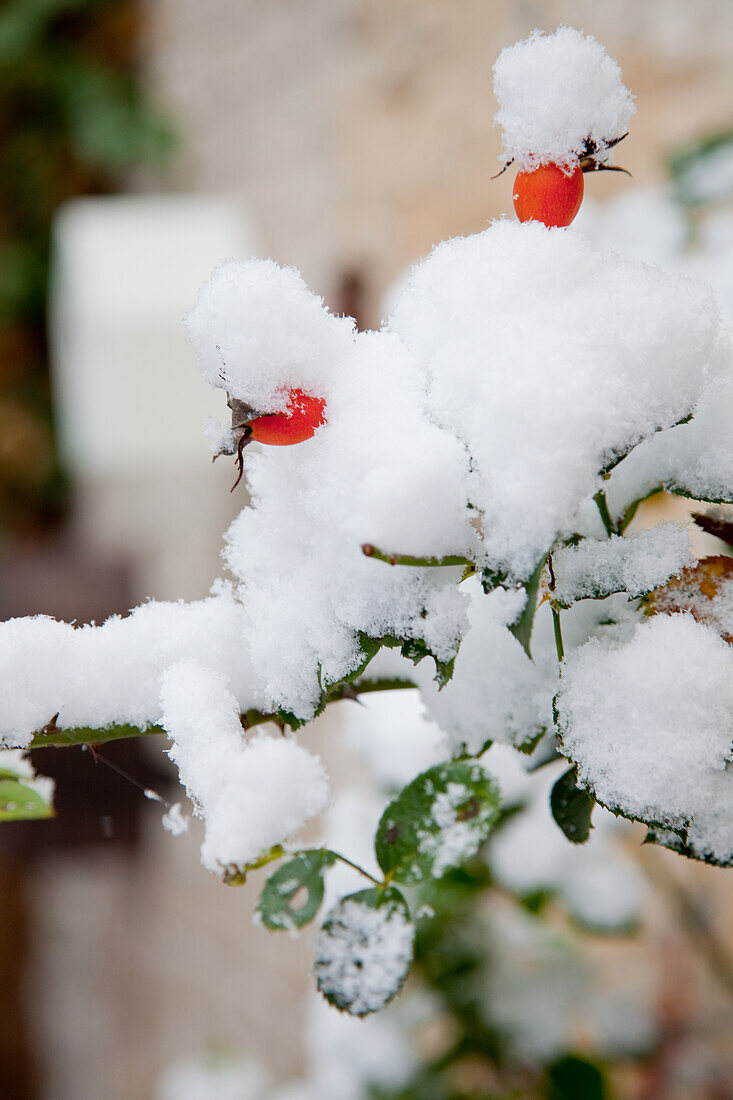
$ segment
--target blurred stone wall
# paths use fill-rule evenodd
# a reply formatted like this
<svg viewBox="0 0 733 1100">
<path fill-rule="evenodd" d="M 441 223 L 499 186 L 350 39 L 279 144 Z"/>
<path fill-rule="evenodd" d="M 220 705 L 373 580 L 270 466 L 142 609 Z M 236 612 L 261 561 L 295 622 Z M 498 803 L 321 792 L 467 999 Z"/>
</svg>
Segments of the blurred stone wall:
<svg viewBox="0 0 733 1100">
<path fill-rule="evenodd" d="M 443 237 L 480 230 L 489 218 L 511 211 L 511 173 L 490 182 L 499 165 L 499 134 L 493 127 L 492 63 L 500 49 L 539 27 L 552 31 L 559 24 L 575 25 L 598 38 L 619 61 L 639 107 L 620 159 L 640 184 L 660 176 L 662 155 L 677 144 L 730 123 L 730 69 L 733 44 L 733 14 L 729 0 L 448 0 L 212 0 L 149 0 L 148 70 L 152 88 L 177 121 L 184 145 L 171 181 L 177 189 L 240 192 L 257 221 L 267 251 L 278 260 L 299 266 L 309 284 L 330 299 L 342 270 L 364 269 L 371 289 L 371 322 L 375 322 L 378 297 L 394 277 Z M 589 178 L 586 192 L 601 197 L 634 185 L 618 175 Z"/>
</svg>

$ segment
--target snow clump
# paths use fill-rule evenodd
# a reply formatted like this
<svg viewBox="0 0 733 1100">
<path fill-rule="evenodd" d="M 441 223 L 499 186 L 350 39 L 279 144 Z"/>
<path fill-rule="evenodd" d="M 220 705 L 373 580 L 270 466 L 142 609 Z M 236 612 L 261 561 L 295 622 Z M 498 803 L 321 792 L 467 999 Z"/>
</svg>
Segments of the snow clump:
<svg viewBox="0 0 733 1100">
<path fill-rule="evenodd" d="M 174 743 L 168 753 L 178 768 L 181 779 L 205 820 L 206 830 L 201 862 L 210 870 L 241 869 L 275 845 L 291 838 L 307 820 L 324 809 L 330 798 L 329 783 L 320 760 L 291 739 L 260 734 L 245 742 L 236 700 L 227 688 L 225 678 L 189 660 L 171 668 L 164 678 L 162 688 L 163 724 Z"/>
<path fill-rule="evenodd" d="M 626 133 L 635 108 L 632 95 L 624 85 L 620 68 L 595 39 L 564 25 L 550 36 L 536 30 L 526 39 L 504 49 L 494 65 L 494 89 L 499 108 L 494 121 L 503 129 L 503 153 L 505 161 L 513 161 L 520 170 L 532 170 L 543 164 L 554 163 L 569 169 L 587 152 L 586 141 L 601 149 Z"/>
<path fill-rule="evenodd" d="M 699 857 L 725 863 L 733 857 L 733 819 L 729 811 L 733 794 L 733 771 L 729 770 L 733 754 L 733 650 L 711 629 L 683 613 L 669 616 L 659 615 L 637 627 L 630 641 L 593 639 L 567 656 L 556 704 L 564 752 L 577 764 L 579 779 L 605 807 L 679 834 Z"/>
<path fill-rule="evenodd" d="M 561 532 L 571 533 L 578 507 L 600 487 L 599 471 L 656 430 L 670 427 L 692 412 L 708 384 L 730 366 L 730 338 L 722 324 L 713 293 L 701 285 L 600 249 L 574 232 L 530 223 L 496 222 L 481 234 L 442 242 L 416 269 L 395 307 L 388 327 L 405 343 L 425 374 L 430 414 L 441 427 L 462 441 L 470 455 L 469 500 L 483 517 L 483 555 L 489 565 L 519 579 L 527 578 Z"/>
</svg>

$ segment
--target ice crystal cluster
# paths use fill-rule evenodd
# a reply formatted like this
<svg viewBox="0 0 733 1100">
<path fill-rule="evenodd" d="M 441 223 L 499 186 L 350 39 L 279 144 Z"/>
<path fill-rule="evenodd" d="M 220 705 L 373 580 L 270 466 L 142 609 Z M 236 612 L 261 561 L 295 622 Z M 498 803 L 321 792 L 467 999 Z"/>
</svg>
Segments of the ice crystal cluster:
<svg viewBox="0 0 733 1100">
<path fill-rule="evenodd" d="M 0 625 L 0 744 L 15 750 L 42 743 L 45 729 L 162 726 L 171 738 L 170 754 L 206 828 L 202 859 L 211 870 L 234 876 L 288 841 L 330 801 L 322 763 L 298 741 L 297 729 L 335 699 L 386 683 L 412 684 L 442 731 L 441 758 L 479 756 L 493 741 L 569 760 L 582 804 L 553 794 L 553 811 L 571 839 L 584 839 L 574 814 L 594 803 L 648 824 L 653 838 L 692 856 L 723 864 L 733 861 L 732 703 L 733 659 L 725 632 L 681 607 L 653 615 L 653 594 L 672 578 L 699 574 L 685 525 L 668 523 L 634 535 L 626 533 L 640 500 L 662 489 L 704 500 L 733 501 L 733 367 L 731 336 L 709 287 L 619 255 L 572 231 L 499 220 L 477 235 L 445 241 L 415 266 L 381 331 L 357 333 L 350 319 L 334 316 L 294 270 L 259 258 L 217 267 L 185 321 L 205 381 L 226 391 L 232 408 L 282 414 L 293 387 L 325 400 L 325 422 L 310 440 L 293 447 L 247 447 L 245 465 L 251 500 L 224 536 L 227 577 L 197 604 L 146 604 L 101 626 L 77 628 L 41 616 Z M 624 131 L 633 107 L 616 66 L 594 41 L 563 27 L 553 36 L 536 35 L 501 54 L 494 73 L 507 154 L 521 164 L 578 157 L 583 139 L 610 142 Z M 376 835 L 384 884 L 438 876 L 477 848 L 495 819 L 495 789 L 476 772 L 440 772 L 435 764 L 407 787 Z M 386 894 L 354 901 L 328 918 L 317 951 L 325 991 L 340 997 L 334 973 L 353 975 L 374 947 L 364 928 L 382 929 L 401 973 L 412 935 L 403 900 Z M 358 988 L 347 1008 L 358 1013 L 380 1007 L 403 977 Z M 298 865 L 316 907 L 332 852 Z M 207 425 L 213 448 L 232 451 L 229 425 Z M 273 717 L 282 731 L 252 729 L 252 715 Z"/>
</svg>

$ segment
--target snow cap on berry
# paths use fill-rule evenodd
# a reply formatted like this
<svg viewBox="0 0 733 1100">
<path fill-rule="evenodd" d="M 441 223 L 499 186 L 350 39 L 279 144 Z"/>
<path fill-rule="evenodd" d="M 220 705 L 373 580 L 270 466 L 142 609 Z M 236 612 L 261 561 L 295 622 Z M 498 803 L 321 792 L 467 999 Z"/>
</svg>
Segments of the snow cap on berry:
<svg viewBox="0 0 733 1100">
<path fill-rule="evenodd" d="M 503 128 L 503 160 L 514 162 L 520 170 L 531 170 L 542 164 L 555 163 L 566 168 L 576 163 L 583 154 L 588 140 L 600 149 L 625 134 L 635 109 L 632 95 L 624 85 L 620 68 L 595 39 L 564 25 L 549 35 L 536 30 L 526 39 L 504 49 L 493 67 L 495 93 L 499 106 L 494 122 Z"/>
<path fill-rule="evenodd" d="M 244 262 L 227 261 L 219 266 L 201 289 L 195 305 L 186 317 L 186 325 L 202 374 L 207 381 L 260 412 L 280 412 L 286 409 L 289 389 L 297 387 L 307 393 L 328 397 L 329 379 L 350 352 L 353 341 L 353 320 L 331 315 L 320 297 L 310 292 L 296 268 L 282 267 L 270 260 L 251 259 Z"/>
</svg>

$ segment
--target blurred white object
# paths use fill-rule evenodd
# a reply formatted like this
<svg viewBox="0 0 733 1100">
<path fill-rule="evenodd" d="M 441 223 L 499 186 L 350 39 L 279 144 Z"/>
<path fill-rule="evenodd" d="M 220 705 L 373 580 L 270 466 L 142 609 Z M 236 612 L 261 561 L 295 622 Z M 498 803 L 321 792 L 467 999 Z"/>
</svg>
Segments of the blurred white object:
<svg viewBox="0 0 733 1100">
<path fill-rule="evenodd" d="M 50 318 L 52 375 L 62 458 L 76 485 L 78 533 L 93 551 L 133 557 L 138 567 L 134 594 L 183 597 L 202 594 L 219 570 L 217 557 L 221 534 L 235 510 L 228 494 L 233 472 L 220 462 L 213 469 L 202 429 L 208 415 L 226 416 L 225 395 L 206 386 L 198 372 L 181 321 L 213 267 L 226 258 L 251 255 L 257 248 L 254 233 L 237 200 L 224 196 L 127 196 L 76 199 L 62 206 L 54 223 Z"/>
<path fill-rule="evenodd" d="M 226 1054 L 194 1055 L 176 1062 L 165 1070 L 158 1083 L 156 1090 L 156 1100 L 262 1100 L 268 1090 L 269 1081 L 265 1072 L 259 1064 Z"/>
</svg>

